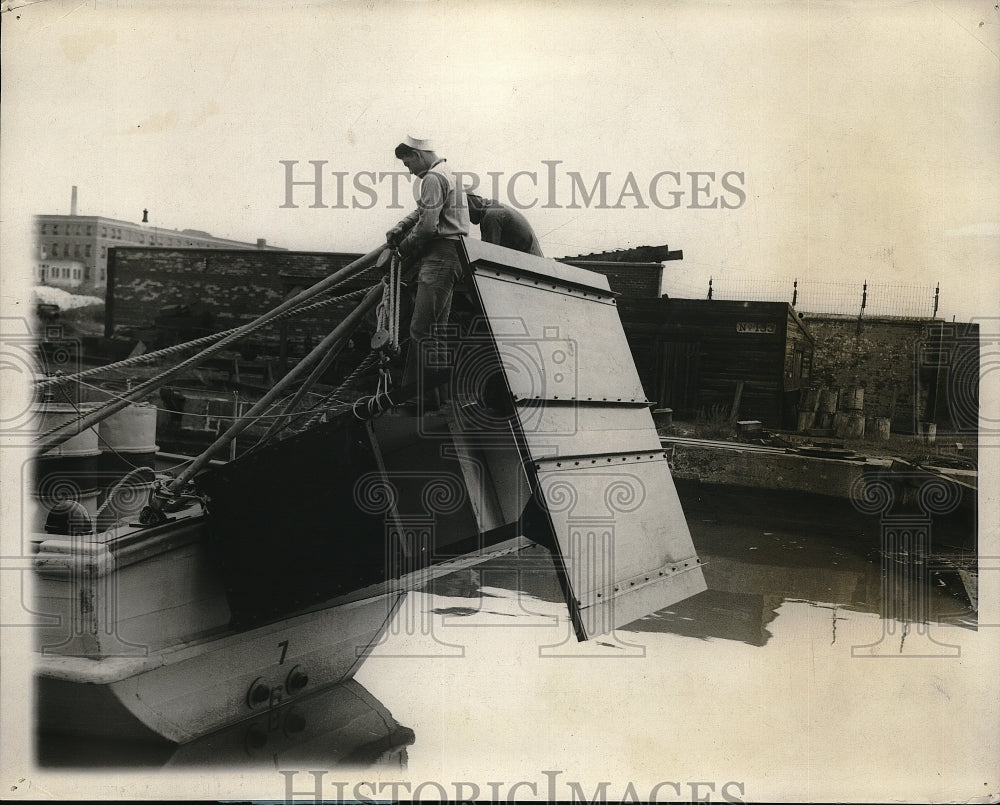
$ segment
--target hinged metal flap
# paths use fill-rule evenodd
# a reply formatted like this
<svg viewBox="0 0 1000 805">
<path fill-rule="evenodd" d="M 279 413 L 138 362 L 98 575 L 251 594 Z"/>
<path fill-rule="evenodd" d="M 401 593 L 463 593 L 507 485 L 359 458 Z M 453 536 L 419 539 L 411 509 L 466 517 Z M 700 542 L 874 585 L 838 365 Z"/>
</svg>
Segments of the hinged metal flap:
<svg viewBox="0 0 1000 805">
<path fill-rule="evenodd" d="M 706 589 L 701 568 L 612 296 L 602 275 L 488 244 L 466 241 L 467 268 L 479 298 L 514 405 L 519 439 L 528 458 L 536 496 L 547 516 L 574 627 L 580 640 L 597 636 Z"/>
</svg>

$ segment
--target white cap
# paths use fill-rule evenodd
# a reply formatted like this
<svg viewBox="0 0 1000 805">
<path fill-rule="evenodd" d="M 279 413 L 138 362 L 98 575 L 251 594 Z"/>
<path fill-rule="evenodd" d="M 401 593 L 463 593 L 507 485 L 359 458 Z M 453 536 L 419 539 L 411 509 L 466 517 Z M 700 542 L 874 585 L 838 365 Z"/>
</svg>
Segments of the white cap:
<svg viewBox="0 0 1000 805">
<path fill-rule="evenodd" d="M 396 146 L 395 155 L 400 156 L 401 150 L 409 150 L 434 151 L 436 150 L 434 142 L 430 139 L 420 139 L 407 135 L 404 140 Z"/>
</svg>

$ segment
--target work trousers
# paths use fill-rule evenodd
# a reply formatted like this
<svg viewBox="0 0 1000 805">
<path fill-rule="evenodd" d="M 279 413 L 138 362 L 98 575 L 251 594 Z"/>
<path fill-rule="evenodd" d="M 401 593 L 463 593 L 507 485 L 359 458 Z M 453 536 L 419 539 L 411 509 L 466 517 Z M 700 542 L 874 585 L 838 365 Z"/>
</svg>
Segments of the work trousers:
<svg viewBox="0 0 1000 805">
<path fill-rule="evenodd" d="M 409 331 L 411 342 L 409 346 L 402 382 L 404 386 L 417 383 L 422 376 L 426 381 L 429 376 L 447 371 L 446 344 L 442 331 L 449 321 L 455 284 L 461 279 L 462 268 L 458 253 L 459 241 L 439 239 L 432 241 L 420 259 L 417 287 Z M 424 401 L 432 404 L 438 402 L 438 395 L 434 392 L 424 393 Z"/>
</svg>

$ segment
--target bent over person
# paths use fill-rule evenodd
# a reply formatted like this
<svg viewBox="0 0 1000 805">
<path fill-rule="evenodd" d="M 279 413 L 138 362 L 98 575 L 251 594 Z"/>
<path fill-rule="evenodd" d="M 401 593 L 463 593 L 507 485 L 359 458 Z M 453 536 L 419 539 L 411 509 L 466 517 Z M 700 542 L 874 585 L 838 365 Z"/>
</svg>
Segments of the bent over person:
<svg viewBox="0 0 1000 805">
<path fill-rule="evenodd" d="M 487 199 L 472 193 L 467 193 L 470 220 L 472 224 L 480 225 L 481 240 L 508 248 L 540 256 L 544 256 L 537 238 L 527 219 L 519 211 L 506 206 L 495 200 Z"/>
<path fill-rule="evenodd" d="M 409 332 L 411 340 L 406 359 L 402 382 L 404 386 L 416 384 L 420 375 L 420 355 L 438 347 L 434 332 L 448 323 L 455 283 L 461 278 L 462 268 L 459 254 L 460 238 L 469 234 L 469 214 L 458 193 L 455 178 L 443 159 L 438 156 L 431 140 L 408 137 L 395 148 L 395 154 L 412 174 L 420 178 L 418 207 L 386 234 L 388 246 L 396 249 L 404 262 L 418 261 L 417 286 Z M 435 410 L 440 404 L 436 388 L 424 392 L 423 405 L 426 410 Z"/>
</svg>

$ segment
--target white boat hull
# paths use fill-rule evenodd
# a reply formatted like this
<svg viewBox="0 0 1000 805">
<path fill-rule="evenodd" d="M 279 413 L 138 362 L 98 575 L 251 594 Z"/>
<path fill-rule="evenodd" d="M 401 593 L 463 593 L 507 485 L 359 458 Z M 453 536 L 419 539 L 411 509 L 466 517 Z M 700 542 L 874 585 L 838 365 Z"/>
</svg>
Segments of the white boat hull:
<svg viewBox="0 0 1000 805">
<path fill-rule="evenodd" d="M 46 732 L 97 737 L 184 743 L 350 679 L 391 622 L 407 593 L 437 577 L 522 548 L 529 542 L 519 537 L 489 549 L 344 592 L 267 621 L 244 623 L 234 621 L 217 563 L 210 559 L 204 517 L 197 508 L 166 524 L 147 529 L 128 528 L 84 537 L 39 536 L 35 561 L 34 601 L 42 624 L 36 629 L 38 728 Z"/>
<path fill-rule="evenodd" d="M 41 655 L 37 666 L 39 728 L 56 732 L 115 738 L 158 739 L 182 743 L 250 717 L 293 698 L 308 694 L 351 678 L 371 647 L 390 621 L 404 594 L 388 594 L 310 613 L 243 632 L 151 652 L 148 657 L 106 657 L 99 659 L 52 655 Z M 307 676 L 309 680 L 296 689 L 292 674 Z"/>
</svg>

